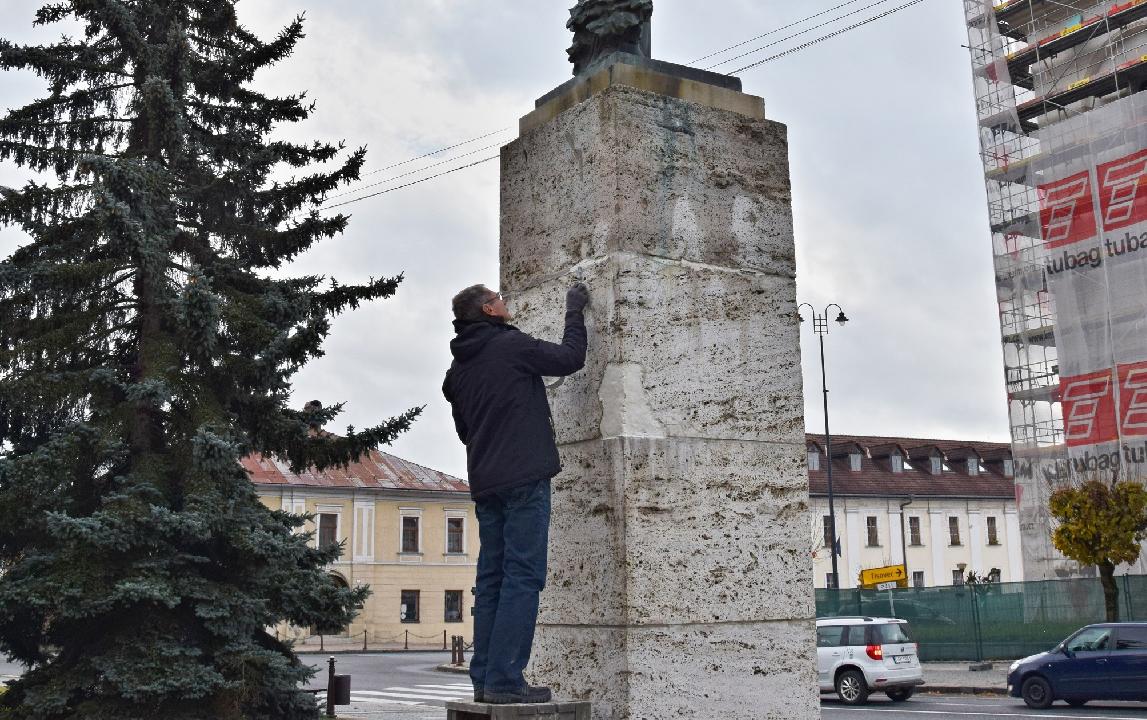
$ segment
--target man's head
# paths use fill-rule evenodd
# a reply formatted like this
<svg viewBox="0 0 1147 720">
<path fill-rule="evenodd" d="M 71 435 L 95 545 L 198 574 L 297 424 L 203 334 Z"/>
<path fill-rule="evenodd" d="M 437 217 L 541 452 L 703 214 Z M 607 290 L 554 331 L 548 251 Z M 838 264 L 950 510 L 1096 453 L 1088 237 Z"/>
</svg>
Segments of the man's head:
<svg viewBox="0 0 1147 720">
<path fill-rule="evenodd" d="M 467 288 L 455 295 L 452 302 L 453 312 L 456 320 L 467 322 L 489 321 L 504 322 L 511 320 L 512 318 L 501 295 L 483 285 L 479 284 Z"/>
</svg>

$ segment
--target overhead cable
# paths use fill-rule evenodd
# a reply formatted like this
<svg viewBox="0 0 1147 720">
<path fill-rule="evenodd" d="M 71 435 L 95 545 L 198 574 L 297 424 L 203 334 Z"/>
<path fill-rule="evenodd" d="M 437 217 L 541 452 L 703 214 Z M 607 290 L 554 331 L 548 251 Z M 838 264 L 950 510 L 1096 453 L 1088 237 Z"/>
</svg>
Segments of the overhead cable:
<svg viewBox="0 0 1147 720">
<path fill-rule="evenodd" d="M 440 154 L 447 151 L 502 133 L 506 132 L 512 128 L 505 127 L 498 130 L 494 131 L 463 141 L 454 144 L 413 158 L 370 171 L 361 175 L 359 179 L 372 175 Z"/>
<path fill-rule="evenodd" d="M 826 21 L 822 22 L 749 51 L 731 57 L 704 68 L 706 71 L 759 52 L 766 49 L 821 28 L 888 2 L 891 0 L 877 0 L 870 4 Z"/>
<path fill-rule="evenodd" d="M 495 155 L 458 167 L 407 183 L 355 198 L 321 208 L 323 210 L 328 210 L 347 205 L 363 200 L 375 197 L 425 182 L 456 172 L 473 167 L 492 160 L 498 159 L 500 155 Z"/>
<path fill-rule="evenodd" d="M 685 63 L 691 66 L 702 61 L 706 60 L 755 41 L 759 40 L 782 31 L 802 24 L 806 22 L 844 7 L 862 1 L 860 0 L 850 0 L 816 14 L 812 15 L 757 36 Z"/>
<path fill-rule="evenodd" d="M 925 0 L 911 0 L 911 1 L 874 16 L 865 20 L 843 28 L 800 45 L 738 69 L 731 71 L 730 75 L 736 74 L 783 57 L 845 33 L 883 18 L 911 6 L 918 4 Z"/>
<path fill-rule="evenodd" d="M 436 163 L 435 163 L 372 183 L 329 196 L 327 200 L 321 205 L 326 205 L 328 200 L 355 194 L 375 186 L 384 185 L 401 178 L 420 173 L 433 168 L 452 163 L 462 158 L 468 157 L 498 147 L 500 147 L 501 143 L 495 143 L 469 152 L 454 156 Z"/>
</svg>

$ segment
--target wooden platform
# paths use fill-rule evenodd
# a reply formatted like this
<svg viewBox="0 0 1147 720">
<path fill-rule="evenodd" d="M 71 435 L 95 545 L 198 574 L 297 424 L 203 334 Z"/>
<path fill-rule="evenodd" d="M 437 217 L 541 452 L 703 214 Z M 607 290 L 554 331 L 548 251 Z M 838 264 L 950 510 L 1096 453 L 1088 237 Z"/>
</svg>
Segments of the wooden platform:
<svg viewBox="0 0 1147 720">
<path fill-rule="evenodd" d="M 451 701 L 446 703 L 447 720 L 591 720 L 591 702 L 556 702 L 536 704 L 493 704 Z"/>
</svg>

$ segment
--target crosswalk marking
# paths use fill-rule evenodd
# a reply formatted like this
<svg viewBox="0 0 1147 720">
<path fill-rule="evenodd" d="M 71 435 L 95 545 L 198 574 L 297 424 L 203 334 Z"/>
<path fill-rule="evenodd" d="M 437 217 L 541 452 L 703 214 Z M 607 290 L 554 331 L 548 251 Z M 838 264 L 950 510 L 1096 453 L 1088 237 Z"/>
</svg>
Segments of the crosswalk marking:
<svg viewBox="0 0 1147 720">
<path fill-rule="evenodd" d="M 458 700 L 469 701 L 473 699 L 472 686 L 467 682 L 447 685 L 416 685 L 412 687 L 398 686 L 389 687 L 382 690 L 351 690 L 351 702 L 358 703 L 414 705 L 434 706 L 441 707 L 448 701 Z M 316 696 L 321 699 L 325 699 L 326 691 L 321 691 Z"/>
</svg>

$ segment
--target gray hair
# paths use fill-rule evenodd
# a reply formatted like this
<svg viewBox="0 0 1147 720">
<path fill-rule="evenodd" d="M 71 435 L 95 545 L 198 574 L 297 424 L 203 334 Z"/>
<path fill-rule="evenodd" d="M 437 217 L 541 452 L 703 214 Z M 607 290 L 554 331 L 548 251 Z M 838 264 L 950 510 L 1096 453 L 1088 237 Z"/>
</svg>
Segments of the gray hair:
<svg viewBox="0 0 1147 720">
<path fill-rule="evenodd" d="M 452 307 L 455 319 L 467 322 L 474 322 L 486 319 L 481 307 L 488 302 L 493 292 L 481 283 L 466 288 L 455 295 L 452 301 Z"/>
</svg>

